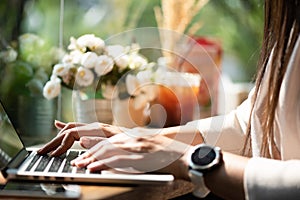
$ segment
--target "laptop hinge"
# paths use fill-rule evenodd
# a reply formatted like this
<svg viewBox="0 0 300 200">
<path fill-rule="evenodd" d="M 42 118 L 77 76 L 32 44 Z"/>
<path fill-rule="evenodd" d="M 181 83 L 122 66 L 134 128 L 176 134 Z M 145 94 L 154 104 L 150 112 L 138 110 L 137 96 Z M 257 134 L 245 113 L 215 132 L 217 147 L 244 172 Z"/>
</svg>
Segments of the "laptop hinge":
<svg viewBox="0 0 300 200">
<path fill-rule="evenodd" d="M 24 148 L 23 148 L 8 165 L 8 168 L 16 168 L 20 166 L 24 160 L 28 155 L 28 153 L 26 149 Z"/>
<path fill-rule="evenodd" d="M 8 174 L 6 173 L 7 167 L 6 167 L 2 169 L 1 172 L 1 173 L 4 179 L 5 178 L 6 179 Z"/>
</svg>

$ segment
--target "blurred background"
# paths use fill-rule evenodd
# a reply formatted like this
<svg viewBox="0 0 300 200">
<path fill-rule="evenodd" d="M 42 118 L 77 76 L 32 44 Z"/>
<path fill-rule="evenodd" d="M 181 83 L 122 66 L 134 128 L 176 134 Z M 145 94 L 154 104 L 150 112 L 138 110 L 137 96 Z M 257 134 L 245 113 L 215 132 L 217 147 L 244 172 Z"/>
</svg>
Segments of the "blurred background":
<svg viewBox="0 0 300 200">
<path fill-rule="evenodd" d="M 66 49 L 71 36 L 77 37 L 84 34 L 92 33 L 104 39 L 121 32 L 140 27 L 157 27 L 153 8 L 161 4 L 161 0 L 63 0 L 0 0 L 0 26 L 1 50 L 5 49 L 8 44 L 13 45 L 13 41 L 17 41 L 22 34 L 27 33 L 31 33 L 40 37 L 46 45 L 41 47 L 41 50 L 37 48 L 36 51 L 52 52 L 54 46 Z M 221 42 L 223 51 L 222 64 L 222 73 L 231 84 L 239 83 L 247 85 L 252 82 L 255 75 L 256 68 L 263 31 L 263 0 L 210 0 L 206 6 L 193 18 L 193 22 L 200 22 L 203 26 L 194 34 L 198 36 L 206 36 L 216 38 Z M 13 101 L 14 96 L 8 97 L 12 93 L 7 90 L 14 90 L 18 93 L 23 93 L 30 86 L 18 87 L 17 91 L 10 83 L 11 77 L 5 76 L 5 65 L 1 62 L 0 73 L 1 77 L 0 94 L 6 104 L 13 104 L 17 106 L 10 106 L 15 107 L 21 106 Z M 36 111 L 45 113 L 45 109 L 49 109 L 49 115 L 56 115 L 51 111 L 56 105 L 56 103 L 51 104 L 40 102 L 33 103 L 43 111 Z M 54 53 L 47 61 L 50 68 L 58 59 Z M 60 23 L 60 11 L 62 2 L 64 3 L 63 26 Z M 21 73 L 27 74 L 31 72 L 26 64 L 19 63 L 24 69 Z M 62 120 L 72 120 L 71 116 L 65 115 Z M 25 59 L 35 59 L 29 57 L 25 52 Z M 28 113 L 33 112 L 29 109 L 22 111 Z M 37 113 L 32 113 L 29 118 L 37 115 Z M 13 107 L 10 112 L 16 114 Z M 60 27 L 63 32 L 60 38 Z M 45 66 L 44 71 L 50 70 Z M 26 104 L 26 100 L 22 100 L 23 104 Z M 41 77 L 41 72 L 37 70 L 39 74 Z M 29 80 L 30 75 L 26 76 Z M 43 115 L 42 118 L 48 117 Z M 67 107 L 68 103 L 64 106 Z"/>
<path fill-rule="evenodd" d="M 263 18 L 263 1 L 259 0 L 228 0 L 224 1 L 216 0 L 210 0 L 206 6 L 201 10 L 193 20 L 203 22 L 203 27 L 195 34 L 217 37 L 222 41 L 222 45 L 224 52 L 224 62 L 222 66 L 225 71 L 229 70 L 229 74 L 233 81 L 251 81 L 256 70 L 256 63 L 258 56 L 262 34 Z M 99 37 L 106 38 L 117 33 L 130 29 L 138 27 L 153 27 L 157 26 L 154 15 L 153 8 L 160 4 L 160 0 L 84 0 L 64 0 L 64 21 L 63 44 L 67 45 L 69 41 L 70 35 L 75 37 L 87 33 L 93 33 Z M 2 0 L 0 3 L 0 21 L 1 38 L 7 42 L 16 39 L 20 34 L 29 32 L 34 33 L 49 41 L 52 45 L 59 45 L 59 28 L 60 6 L 60 0 Z"/>
</svg>

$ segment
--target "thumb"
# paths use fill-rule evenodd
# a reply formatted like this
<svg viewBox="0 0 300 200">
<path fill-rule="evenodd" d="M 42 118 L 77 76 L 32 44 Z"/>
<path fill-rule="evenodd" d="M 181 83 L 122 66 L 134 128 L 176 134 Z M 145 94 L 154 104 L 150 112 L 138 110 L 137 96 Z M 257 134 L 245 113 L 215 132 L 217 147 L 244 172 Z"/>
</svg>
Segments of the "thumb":
<svg viewBox="0 0 300 200">
<path fill-rule="evenodd" d="M 88 149 L 91 148 L 98 143 L 108 138 L 100 137 L 92 137 L 84 136 L 80 138 L 80 145 L 83 147 Z"/>
</svg>

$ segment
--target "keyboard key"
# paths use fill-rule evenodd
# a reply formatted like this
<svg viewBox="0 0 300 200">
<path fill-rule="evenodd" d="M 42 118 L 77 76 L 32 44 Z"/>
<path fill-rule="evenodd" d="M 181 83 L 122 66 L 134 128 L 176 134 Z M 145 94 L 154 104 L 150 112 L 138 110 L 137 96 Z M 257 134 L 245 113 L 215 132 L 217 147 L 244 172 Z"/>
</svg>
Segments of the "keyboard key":
<svg viewBox="0 0 300 200">
<path fill-rule="evenodd" d="M 29 165 L 27 167 L 25 171 L 30 171 L 34 165 L 41 156 L 41 155 L 36 154 L 33 158 Z"/>
<path fill-rule="evenodd" d="M 50 167 L 49 172 L 58 172 L 59 169 L 64 159 L 64 158 L 59 157 L 55 157 Z"/>
<path fill-rule="evenodd" d="M 76 168 L 76 173 L 82 174 L 86 173 L 86 168 Z"/>
<path fill-rule="evenodd" d="M 66 162 L 62 171 L 62 172 L 67 173 L 71 173 L 73 168 L 73 166 L 69 163 L 71 162 Z"/>
<path fill-rule="evenodd" d="M 80 152 L 76 151 L 69 151 L 69 153 L 66 158 L 66 162 L 65 164 L 62 172 L 67 173 L 71 173 L 73 168 L 73 166 L 69 163 L 76 158 L 77 156 L 78 158 L 78 153 Z"/>
<path fill-rule="evenodd" d="M 71 161 L 77 157 L 78 157 L 78 153 L 80 152 L 77 151 L 69 151 L 69 153 L 66 158 L 68 160 L 66 161 Z"/>
<path fill-rule="evenodd" d="M 36 168 L 35 171 L 41 172 L 44 171 L 51 159 L 52 158 L 47 155 L 44 155 Z"/>
</svg>

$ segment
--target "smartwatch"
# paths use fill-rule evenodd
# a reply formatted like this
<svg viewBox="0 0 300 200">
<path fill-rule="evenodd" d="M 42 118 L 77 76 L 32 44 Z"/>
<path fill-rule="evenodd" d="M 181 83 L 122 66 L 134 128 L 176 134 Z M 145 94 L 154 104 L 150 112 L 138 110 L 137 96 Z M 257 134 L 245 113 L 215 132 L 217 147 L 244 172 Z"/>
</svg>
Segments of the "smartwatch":
<svg viewBox="0 0 300 200">
<path fill-rule="evenodd" d="M 188 157 L 189 171 L 189 176 L 192 182 L 195 186 L 193 193 L 195 196 L 200 197 L 202 198 L 207 196 L 210 192 L 210 191 L 206 186 L 204 181 L 204 177 L 203 177 L 205 173 L 214 169 L 221 164 L 222 160 L 222 155 L 221 150 L 219 147 L 215 147 L 205 144 L 201 144 L 193 147 L 189 153 Z"/>
</svg>

